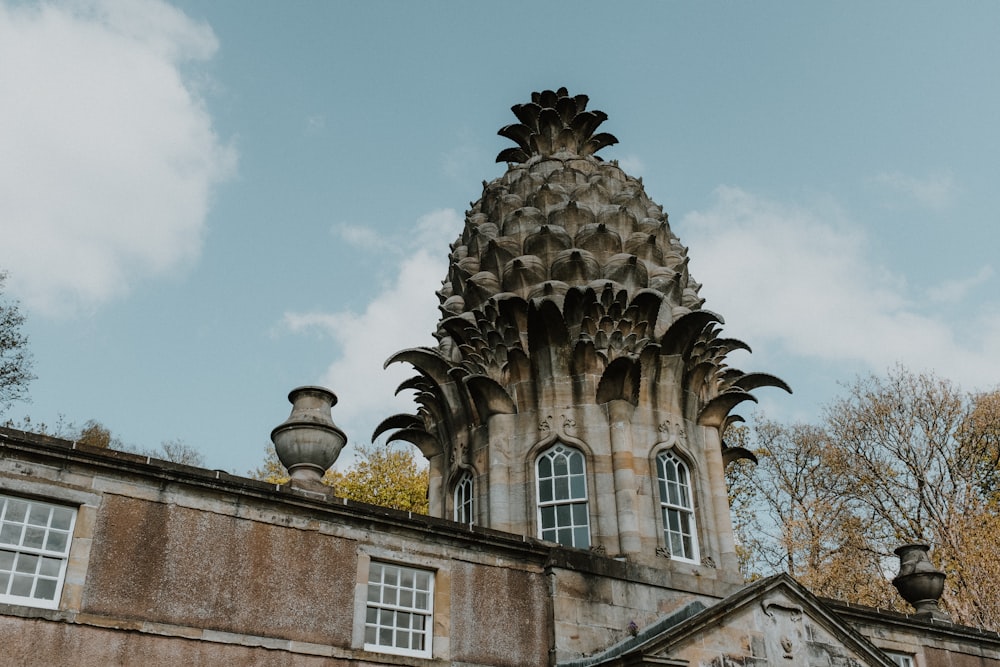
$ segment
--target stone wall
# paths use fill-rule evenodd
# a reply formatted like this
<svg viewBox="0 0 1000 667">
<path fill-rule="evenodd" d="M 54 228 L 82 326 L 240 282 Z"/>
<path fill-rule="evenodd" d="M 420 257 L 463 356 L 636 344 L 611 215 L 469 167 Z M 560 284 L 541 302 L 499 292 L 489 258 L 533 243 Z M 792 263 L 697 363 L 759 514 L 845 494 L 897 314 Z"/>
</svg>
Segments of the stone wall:
<svg viewBox="0 0 1000 667">
<path fill-rule="evenodd" d="M 355 664 L 452 664 L 512 667 L 546 666 L 553 655 L 573 657 L 592 653 L 623 637 L 629 623 L 646 623 L 692 596 L 671 590 L 672 585 L 712 591 L 713 582 L 675 581 L 682 574 L 619 562 L 599 554 L 557 547 L 537 540 L 366 505 L 132 455 L 90 449 L 55 440 L 0 430 L 0 492 L 79 507 L 78 519 L 63 596 L 58 611 L 0 604 L 0 643 L 28 651 L 34 643 L 47 646 L 34 664 L 55 664 L 54 655 L 80 655 L 77 666 L 116 664 L 118 654 L 133 662 L 272 664 L 278 653 L 303 666 L 318 655 L 328 660 L 361 660 Z M 387 656 L 363 651 L 368 564 L 374 559 L 435 572 L 433 660 Z"/>
</svg>

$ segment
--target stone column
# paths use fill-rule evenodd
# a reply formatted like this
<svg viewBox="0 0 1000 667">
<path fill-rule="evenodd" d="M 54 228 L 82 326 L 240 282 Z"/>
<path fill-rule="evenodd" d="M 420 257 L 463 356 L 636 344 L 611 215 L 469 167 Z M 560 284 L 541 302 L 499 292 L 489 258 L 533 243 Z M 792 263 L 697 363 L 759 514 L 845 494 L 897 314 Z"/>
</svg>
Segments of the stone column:
<svg viewBox="0 0 1000 667">
<path fill-rule="evenodd" d="M 617 399 L 609 402 L 608 407 L 614 488 L 614 496 L 616 505 L 620 555 L 637 554 L 641 552 L 641 538 L 635 506 L 637 488 L 633 460 L 634 454 L 631 424 L 631 419 L 634 408 L 628 401 Z"/>
</svg>

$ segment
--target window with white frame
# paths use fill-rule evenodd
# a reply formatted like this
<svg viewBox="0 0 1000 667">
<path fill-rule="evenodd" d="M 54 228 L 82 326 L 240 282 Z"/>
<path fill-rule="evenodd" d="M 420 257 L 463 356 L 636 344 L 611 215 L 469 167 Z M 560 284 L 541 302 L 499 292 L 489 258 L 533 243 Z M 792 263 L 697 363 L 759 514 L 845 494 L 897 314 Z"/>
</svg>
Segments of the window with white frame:
<svg viewBox="0 0 1000 667">
<path fill-rule="evenodd" d="M 372 561 L 369 570 L 365 630 L 365 650 L 417 657 L 431 657 L 432 640 L 433 590 L 434 579 L 433 572 Z"/>
<path fill-rule="evenodd" d="M 77 510 L 67 507 L 0 494 L 0 602 L 57 609 L 65 575 Z"/>
<path fill-rule="evenodd" d="M 886 653 L 894 663 L 900 667 L 915 667 L 915 662 L 913 657 L 907 654 L 888 651 Z"/>
<path fill-rule="evenodd" d="M 474 484 L 473 477 L 470 472 L 465 471 L 462 475 L 455 487 L 454 494 L 454 521 L 465 524 L 475 524 L 474 503 Z"/>
<path fill-rule="evenodd" d="M 585 460 L 582 452 L 559 443 L 539 455 L 536 462 L 537 497 L 539 536 L 543 539 L 578 548 L 588 548 L 590 543 L 589 516 Z"/>
<path fill-rule="evenodd" d="M 694 561 L 698 560 L 698 549 L 695 525 L 690 476 L 687 465 L 671 451 L 664 451 L 657 456 L 658 485 L 665 544 L 671 557 Z"/>
</svg>

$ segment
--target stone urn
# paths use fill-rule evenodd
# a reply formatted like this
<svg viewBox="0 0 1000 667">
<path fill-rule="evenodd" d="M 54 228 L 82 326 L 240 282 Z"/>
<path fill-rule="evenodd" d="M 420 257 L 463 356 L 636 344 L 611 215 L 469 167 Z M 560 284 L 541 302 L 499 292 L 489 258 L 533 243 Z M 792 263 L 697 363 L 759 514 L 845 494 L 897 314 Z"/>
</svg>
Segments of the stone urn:
<svg viewBox="0 0 1000 667">
<path fill-rule="evenodd" d="M 918 616 L 941 620 L 950 620 L 949 616 L 939 609 L 938 602 L 943 592 L 945 578 L 945 574 L 935 569 L 928 556 L 929 545 L 920 543 L 901 545 L 894 551 L 900 560 L 900 570 L 892 582 L 902 597 L 913 606 Z"/>
<path fill-rule="evenodd" d="M 278 458 L 289 472 L 292 483 L 299 482 L 308 485 L 318 484 L 326 471 L 334 464 L 347 440 L 346 434 L 332 421 L 331 410 L 337 401 L 336 395 L 326 388 L 315 386 L 304 386 L 293 389 L 289 394 L 288 399 L 292 405 L 291 413 L 287 420 L 272 430 L 271 436 Z"/>
</svg>

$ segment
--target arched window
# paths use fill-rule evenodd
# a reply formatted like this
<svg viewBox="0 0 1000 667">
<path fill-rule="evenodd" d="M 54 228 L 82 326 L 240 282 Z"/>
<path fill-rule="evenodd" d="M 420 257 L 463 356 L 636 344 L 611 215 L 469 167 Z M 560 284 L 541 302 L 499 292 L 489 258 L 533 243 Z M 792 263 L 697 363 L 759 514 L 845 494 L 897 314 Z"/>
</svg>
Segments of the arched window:
<svg viewBox="0 0 1000 667">
<path fill-rule="evenodd" d="M 454 492 L 454 520 L 457 522 L 470 525 L 475 523 L 474 502 L 474 483 L 473 476 L 467 471 L 463 473 L 455 487 Z"/>
<path fill-rule="evenodd" d="M 657 461 L 658 484 L 664 534 L 665 545 L 672 557 L 694 561 L 698 560 L 698 549 L 695 525 L 690 474 L 687 465 L 672 452 L 666 451 L 658 454 Z"/>
<path fill-rule="evenodd" d="M 539 533 L 541 538 L 569 546 L 587 549 L 590 545 L 589 518 L 585 463 L 583 453 L 559 443 L 540 454 L 536 461 L 536 469 Z"/>
</svg>

